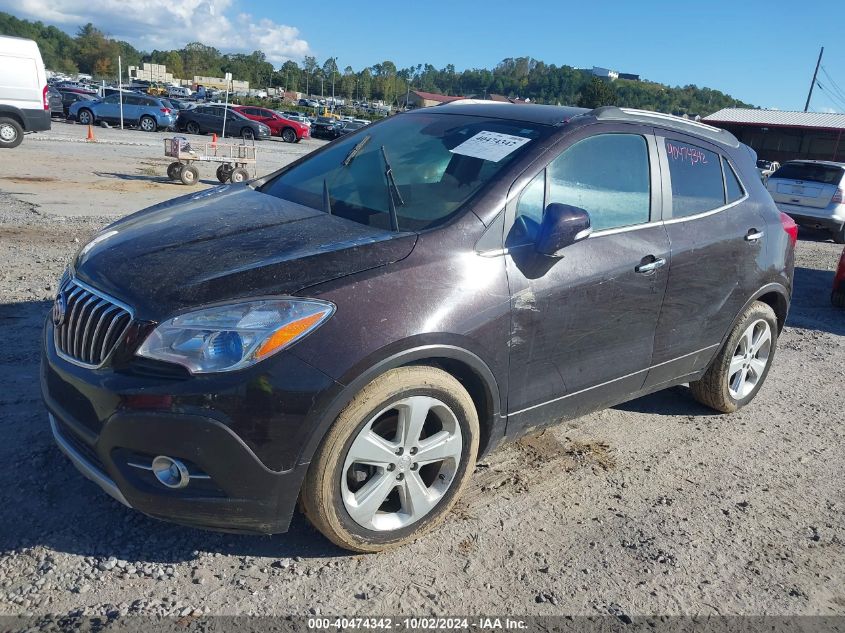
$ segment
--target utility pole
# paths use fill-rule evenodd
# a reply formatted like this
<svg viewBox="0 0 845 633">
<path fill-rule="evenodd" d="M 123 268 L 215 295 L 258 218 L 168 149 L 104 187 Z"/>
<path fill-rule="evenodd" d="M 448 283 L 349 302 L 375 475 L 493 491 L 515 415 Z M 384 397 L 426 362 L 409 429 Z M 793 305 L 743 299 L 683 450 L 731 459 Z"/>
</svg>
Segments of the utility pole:
<svg viewBox="0 0 845 633">
<path fill-rule="evenodd" d="M 821 61 L 824 50 L 824 47 L 821 47 L 820 53 L 818 59 L 815 69 L 811 85 L 809 91 L 804 110 L 804 112 L 807 112 L 810 104 L 810 101 L 817 78 L 817 76 Z"/>
</svg>

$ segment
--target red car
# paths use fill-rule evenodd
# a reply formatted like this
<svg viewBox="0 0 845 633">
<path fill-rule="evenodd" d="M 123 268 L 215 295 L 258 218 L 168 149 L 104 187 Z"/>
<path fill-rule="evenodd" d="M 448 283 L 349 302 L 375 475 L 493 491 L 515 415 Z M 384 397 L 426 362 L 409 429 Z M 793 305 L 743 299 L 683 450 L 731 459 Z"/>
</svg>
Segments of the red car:
<svg viewBox="0 0 845 633">
<path fill-rule="evenodd" d="M 292 143 L 297 142 L 304 138 L 308 138 L 310 134 L 308 126 L 302 124 L 296 121 L 285 118 L 278 113 L 270 109 L 252 106 L 234 106 L 233 109 L 250 119 L 263 123 L 269 127 L 272 135 L 279 136 L 286 142 Z"/>
<path fill-rule="evenodd" d="M 845 249 L 843 249 L 834 279 L 831 297 L 831 301 L 834 306 L 845 308 Z"/>
</svg>

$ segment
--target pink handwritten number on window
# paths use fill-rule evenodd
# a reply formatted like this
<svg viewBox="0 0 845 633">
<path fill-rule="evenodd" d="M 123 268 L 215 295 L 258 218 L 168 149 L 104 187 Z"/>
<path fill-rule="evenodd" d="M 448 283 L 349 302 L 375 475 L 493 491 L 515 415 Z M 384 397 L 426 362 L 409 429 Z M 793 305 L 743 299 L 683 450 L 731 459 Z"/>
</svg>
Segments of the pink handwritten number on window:
<svg viewBox="0 0 845 633">
<path fill-rule="evenodd" d="M 700 164 L 708 164 L 706 153 L 698 148 L 678 145 L 666 140 L 666 147 L 667 153 L 672 160 L 683 162 L 687 162 L 692 166 Z"/>
</svg>

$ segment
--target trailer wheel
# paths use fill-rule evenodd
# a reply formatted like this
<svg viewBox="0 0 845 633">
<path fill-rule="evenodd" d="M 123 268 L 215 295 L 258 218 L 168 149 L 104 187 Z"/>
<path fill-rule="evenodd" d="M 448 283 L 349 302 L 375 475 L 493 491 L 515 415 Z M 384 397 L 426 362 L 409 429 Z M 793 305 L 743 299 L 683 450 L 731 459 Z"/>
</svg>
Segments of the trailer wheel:
<svg viewBox="0 0 845 633">
<path fill-rule="evenodd" d="M 179 173 L 179 178 L 182 183 L 186 185 L 194 185 L 197 183 L 199 175 L 198 169 L 192 165 L 184 165 L 181 169 Z"/>
<path fill-rule="evenodd" d="M 225 183 L 230 180 L 233 172 L 232 166 L 224 163 L 220 165 L 217 169 L 216 174 L 217 178 L 221 183 Z"/>
<path fill-rule="evenodd" d="M 247 170 L 241 167 L 238 167 L 231 172 L 230 179 L 232 183 L 240 183 L 248 180 L 249 176 Z"/>
<path fill-rule="evenodd" d="M 180 177 L 180 171 L 182 167 L 182 163 L 177 161 L 171 163 L 167 168 L 167 175 L 170 180 L 178 180 Z"/>
</svg>

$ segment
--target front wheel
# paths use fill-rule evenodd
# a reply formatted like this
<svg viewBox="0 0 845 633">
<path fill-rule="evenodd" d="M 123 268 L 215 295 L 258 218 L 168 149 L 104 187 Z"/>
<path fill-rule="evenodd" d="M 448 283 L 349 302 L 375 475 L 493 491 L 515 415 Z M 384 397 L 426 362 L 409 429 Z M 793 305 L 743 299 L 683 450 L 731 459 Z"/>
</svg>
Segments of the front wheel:
<svg viewBox="0 0 845 633">
<path fill-rule="evenodd" d="M 245 128 L 241 130 L 241 135 L 244 140 L 255 140 L 255 131 L 251 128 Z"/>
<path fill-rule="evenodd" d="M 339 415 L 314 456 L 304 482 L 301 497 L 304 513 L 324 535 L 339 546 L 358 552 L 374 552 L 411 542 L 441 522 L 455 502 L 474 469 L 479 440 L 479 422 L 473 401 L 459 381 L 440 369 L 424 366 L 411 366 L 390 370 L 366 386 Z"/>
<path fill-rule="evenodd" d="M 182 163 L 177 161 L 169 164 L 167 168 L 167 175 L 170 180 L 178 180 L 180 177 L 180 172 L 182 168 Z"/>
<path fill-rule="evenodd" d="M 93 114 L 89 110 L 85 109 L 80 109 L 77 115 L 77 119 L 81 125 L 88 125 L 93 124 L 94 120 Z"/>
<path fill-rule="evenodd" d="M 243 182 L 249 179 L 249 174 L 247 170 L 241 167 L 238 167 L 231 171 L 229 177 L 230 181 L 235 184 Z"/>
<path fill-rule="evenodd" d="M 194 185 L 198 182 L 199 174 L 198 169 L 192 165 L 185 165 L 180 169 L 179 176 L 180 181 L 185 185 Z"/>
<path fill-rule="evenodd" d="M 776 348 L 778 329 L 777 317 L 771 307 L 761 302 L 754 302 L 743 314 L 730 334 L 723 347 L 701 379 L 690 383 L 691 394 L 701 403 L 723 413 L 731 413 L 746 405 L 754 398 L 764 382 L 771 367 Z"/>
<path fill-rule="evenodd" d="M 283 141 L 287 143 L 293 143 L 297 141 L 297 136 L 294 130 L 290 128 L 285 128 L 281 135 Z"/>
</svg>

